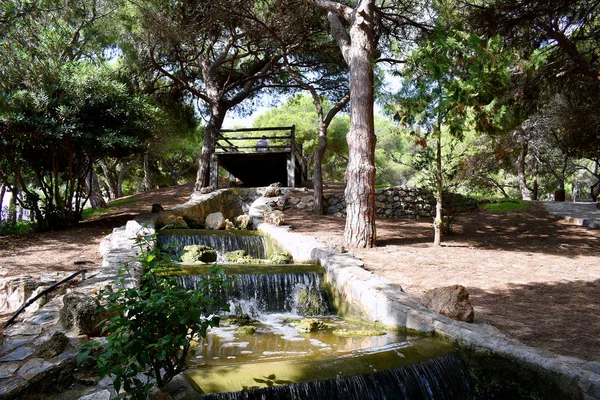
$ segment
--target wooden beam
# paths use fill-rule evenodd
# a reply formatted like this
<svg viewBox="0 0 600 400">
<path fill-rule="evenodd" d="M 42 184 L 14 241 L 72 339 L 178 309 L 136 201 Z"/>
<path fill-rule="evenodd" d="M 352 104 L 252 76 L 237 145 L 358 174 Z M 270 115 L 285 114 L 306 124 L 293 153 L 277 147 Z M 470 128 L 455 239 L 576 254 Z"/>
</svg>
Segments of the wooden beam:
<svg viewBox="0 0 600 400">
<path fill-rule="evenodd" d="M 250 132 L 254 131 L 257 132 L 274 131 L 287 130 L 291 131 L 293 126 L 290 126 L 286 127 L 280 127 L 258 128 L 249 128 L 227 129 L 221 129 L 220 132 Z"/>
</svg>

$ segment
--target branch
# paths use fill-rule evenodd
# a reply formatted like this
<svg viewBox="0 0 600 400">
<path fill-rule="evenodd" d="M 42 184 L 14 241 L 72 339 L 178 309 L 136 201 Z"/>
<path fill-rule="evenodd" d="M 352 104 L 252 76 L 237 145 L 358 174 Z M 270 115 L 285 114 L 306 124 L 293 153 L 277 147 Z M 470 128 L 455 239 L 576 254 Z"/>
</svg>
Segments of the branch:
<svg viewBox="0 0 600 400">
<path fill-rule="evenodd" d="M 310 3 L 321 9 L 328 11 L 330 13 L 334 13 L 344 18 L 347 22 L 351 22 L 353 18 L 355 10 L 352 8 L 341 3 L 335 1 L 325 0 L 306 0 Z"/>
<path fill-rule="evenodd" d="M 332 35 L 337 42 L 341 52 L 344 59 L 349 66 L 350 63 L 350 52 L 351 40 L 350 36 L 348 32 L 344 26 L 340 16 L 334 13 L 328 12 L 328 18 Z"/>
</svg>

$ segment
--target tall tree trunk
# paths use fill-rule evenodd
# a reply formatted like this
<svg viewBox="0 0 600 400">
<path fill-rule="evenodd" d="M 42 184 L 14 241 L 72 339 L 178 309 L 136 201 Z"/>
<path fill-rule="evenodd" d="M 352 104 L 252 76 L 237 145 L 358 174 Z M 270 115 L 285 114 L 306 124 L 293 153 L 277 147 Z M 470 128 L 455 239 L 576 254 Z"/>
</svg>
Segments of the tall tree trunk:
<svg viewBox="0 0 600 400">
<path fill-rule="evenodd" d="M 109 200 L 115 200 L 118 196 L 118 181 L 113 170 L 117 166 L 114 164 L 110 165 L 104 160 L 99 160 L 99 164 L 101 167 L 107 186 L 108 186 Z"/>
<path fill-rule="evenodd" d="M 201 157 L 199 161 L 199 167 L 195 184 L 195 190 L 198 191 L 203 188 L 206 188 L 210 186 L 210 170 L 211 158 L 214 153 L 215 140 L 219 133 L 225 117 L 227 109 L 219 104 L 211 106 L 211 115 L 205 130 Z"/>
<path fill-rule="evenodd" d="M 441 125 L 439 124 L 437 128 L 436 147 L 436 212 L 434 222 L 434 246 L 438 247 L 441 246 L 441 232 L 443 220 L 442 212 L 443 198 L 443 184 L 442 165 L 441 142 Z"/>
<path fill-rule="evenodd" d="M 118 198 L 123 197 L 123 183 L 127 167 L 125 163 L 121 161 L 120 161 L 117 168 L 118 173 L 117 178 L 117 196 Z"/>
<path fill-rule="evenodd" d="M 536 201 L 539 200 L 539 186 L 538 179 L 539 165 L 537 159 L 535 159 L 534 162 L 532 170 L 532 200 Z"/>
<path fill-rule="evenodd" d="M 142 191 L 147 191 L 151 190 L 150 178 L 149 163 L 149 156 L 148 152 L 145 152 L 143 158 L 143 174 Z"/>
<path fill-rule="evenodd" d="M 376 243 L 375 174 L 374 155 L 376 140 L 374 130 L 374 77 L 372 61 L 374 57 L 373 18 L 374 0 L 361 0 L 352 12 L 344 12 L 344 17 L 349 27 L 349 31 L 346 30 L 338 17 L 333 16 L 330 9 L 329 19 L 333 36 L 337 39 L 345 59 L 350 68 L 350 93 L 351 127 L 347 139 L 349 150 L 349 160 L 346 172 L 346 185 L 345 196 L 347 204 L 347 215 L 344 234 L 344 244 L 350 247 L 373 247 Z M 344 9 L 350 11 L 349 7 Z"/>
<path fill-rule="evenodd" d="M 1 223 L 3 219 L 4 203 L 4 199 L 6 192 L 6 187 L 3 185 L 1 185 L 0 188 L 0 221 Z"/>
<path fill-rule="evenodd" d="M 92 167 L 86 178 L 86 188 L 89 195 L 89 199 L 92 209 L 97 210 L 106 207 L 106 202 L 103 197 L 100 188 L 97 175 Z"/>
<path fill-rule="evenodd" d="M 315 214 L 322 215 L 324 214 L 323 187 L 322 162 L 327 146 L 327 126 L 324 122 L 320 122 L 318 129 L 318 147 L 314 153 L 313 174 L 313 182 L 314 194 L 313 211 Z"/>
<path fill-rule="evenodd" d="M 525 169 L 526 161 L 526 157 L 528 153 L 528 142 L 526 139 L 521 145 L 521 151 L 516 162 L 518 181 L 523 201 L 524 200 L 530 201 L 532 198 L 532 194 L 526 183 L 526 173 Z"/>
</svg>

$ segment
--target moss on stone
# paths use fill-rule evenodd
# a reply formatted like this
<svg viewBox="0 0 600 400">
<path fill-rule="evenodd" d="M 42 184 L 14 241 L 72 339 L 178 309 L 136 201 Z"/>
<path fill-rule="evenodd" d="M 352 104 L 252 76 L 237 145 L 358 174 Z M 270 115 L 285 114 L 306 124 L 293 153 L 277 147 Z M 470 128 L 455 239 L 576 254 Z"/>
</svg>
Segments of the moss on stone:
<svg viewBox="0 0 600 400">
<path fill-rule="evenodd" d="M 296 325 L 296 329 L 300 332 L 314 332 L 328 330 L 331 326 L 316 319 L 303 319 Z"/>
<path fill-rule="evenodd" d="M 239 259 L 243 259 L 247 257 L 247 252 L 244 250 L 236 250 L 226 253 L 224 256 L 225 261 L 228 262 L 233 263 L 237 263 Z"/>
<path fill-rule="evenodd" d="M 185 263 L 211 263 L 217 261 L 217 254 L 215 250 L 207 246 L 201 245 L 189 245 L 184 247 L 183 252 L 181 256 L 181 261 Z"/>
<path fill-rule="evenodd" d="M 278 253 L 274 253 L 270 256 L 269 261 L 274 264 L 292 264 L 293 262 L 293 258 L 291 254 L 283 252 L 276 252 Z"/>
<path fill-rule="evenodd" d="M 241 326 L 236 329 L 236 333 L 237 333 L 244 336 L 251 336 L 255 334 L 257 330 L 258 329 L 254 326 L 250 325 L 244 325 L 246 326 Z"/>
<path fill-rule="evenodd" d="M 260 322 L 254 319 L 253 319 L 247 314 L 241 314 L 237 315 L 230 315 L 226 317 L 221 321 L 222 325 L 228 326 L 231 325 L 246 326 L 251 325 L 255 325 Z"/>
</svg>

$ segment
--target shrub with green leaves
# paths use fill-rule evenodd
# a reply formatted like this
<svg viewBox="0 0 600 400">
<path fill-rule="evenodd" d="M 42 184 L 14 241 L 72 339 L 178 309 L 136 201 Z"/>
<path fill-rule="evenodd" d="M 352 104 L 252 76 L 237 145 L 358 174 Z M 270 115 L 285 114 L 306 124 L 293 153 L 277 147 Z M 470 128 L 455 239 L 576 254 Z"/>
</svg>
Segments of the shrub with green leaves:
<svg viewBox="0 0 600 400">
<path fill-rule="evenodd" d="M 213 265 L 205 279 L 199 282 L 196 290 L 185 290 L 167 273 L 173 268 L 170 252 L 155 245 L 156 234 L 138 237 L 141 254 L 136 258 L 142 267 L 142 273 L 137 286 L 127 286 L 124 273 L 111 291 L 105 291 L 99 295 L 109 317 L 102 322 L 102 331 L 108 334 L 106 343 L 100 344 L 97 340 L 84 345 L 79 356 L 80 362 L 94 354 L 97 359 L 98 372 L 101 377 L 114 376 L 114 388 L 118 392 L 122 389 L 133 399 L 145 399 L 153 383 L 162 388 L 185 368 L 188 355 L 193 352 L 192 343 L 205 337 L 208 328 L 219 324 L 219 312 L 227 308 L 226 289 L 230 281 L 219 266 Z"/>
</svg>

